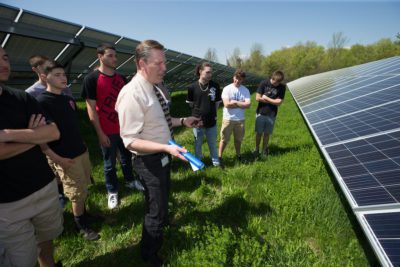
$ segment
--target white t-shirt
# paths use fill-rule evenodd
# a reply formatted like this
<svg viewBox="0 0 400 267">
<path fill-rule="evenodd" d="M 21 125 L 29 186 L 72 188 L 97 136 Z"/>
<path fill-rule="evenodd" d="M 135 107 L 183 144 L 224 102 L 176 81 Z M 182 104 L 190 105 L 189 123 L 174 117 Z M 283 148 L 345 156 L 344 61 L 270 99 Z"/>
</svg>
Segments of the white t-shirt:
<svg viewBox="0 0 400 267">
<path fill-rule="evenodd" d="M 242 85 L 241 84 L 239 88 L 232 83 L 223 88 L 223 91 L 221 97 L 223 99 L 236 100 L 241 102 L 250 101 L 250 93 L 248 89 L 244 86 Z M 235 121 L 244 120 L 245 118 L 245 109 L 241 108 L 228 108 L 224 107 L 223 110 L 223 119 L 226 120 L 230 120 Z"/>
</svg>

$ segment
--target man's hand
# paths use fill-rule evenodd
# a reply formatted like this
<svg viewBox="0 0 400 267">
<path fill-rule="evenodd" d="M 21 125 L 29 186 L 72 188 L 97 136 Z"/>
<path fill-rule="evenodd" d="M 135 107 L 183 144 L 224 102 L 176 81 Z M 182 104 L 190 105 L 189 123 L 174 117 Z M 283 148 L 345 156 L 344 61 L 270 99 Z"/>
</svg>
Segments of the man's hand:
<svg viewBox="0 0 400 267">
<path fill-rule="evenodd" d="M 100 145 L 104 147 L 110 147 L 111 145 L 111 143 L 108 136 L 106 134 L 102 133 L 101 134 L 100 133 L 98 137 L 99 139 Z"/>
<path fill-rule="evenodd" d="M 29 129 L 33 129 L 37 127 L 46 125 L 46 121 L 44 116 L 41 114 L 32 114 L 29 121 L 28 126 Z"/>
<path fill-rule="evenodd" d="M 196 128 L 201 127 L 203 126 L 203 122 L 202 122 L 201 118 L 199 118 L 191 116 L 192 117 L 188 117 L 183 120 L 183 125 L 190 128 Z"/>
<path fill-rule="evenodd" d="M 174 145 L 168 145 L 167 148 L 167 152 L 173 156 L 174 156 L 184 161 L 188 161 L 184 156 L 180 154 L 180 152 L 184 153 L 188 151 L 184 148 L 179 147 Z"/>
</svg>

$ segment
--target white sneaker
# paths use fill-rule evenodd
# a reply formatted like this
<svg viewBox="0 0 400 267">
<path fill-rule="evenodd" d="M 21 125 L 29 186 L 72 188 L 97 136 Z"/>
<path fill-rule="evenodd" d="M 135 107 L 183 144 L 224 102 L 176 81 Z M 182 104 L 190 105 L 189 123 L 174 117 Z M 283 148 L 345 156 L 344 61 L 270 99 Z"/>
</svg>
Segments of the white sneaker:
<svg viewBox="0 0 400 267">
<path fill-rule="evenodd" d="M 136 189 L 140 191 L 145 191 L 145 189 L 142 184 L 139 180 L 135 180 L 134 182 L 135 186 Z"/>
<path fill-rule="evenodd" d="M 108 196 L 108 207 L 109 209 L 113 209 L 117 207 L 118 203 L 118 194 L 116 193 L 109 193 Z"/>
<path fill-rule="evenodd" d="M 131 189 L 136 189 L 140 191 L 145 191 L 145 189 L 139 180 L 134 180 L 130 182 L 128 182 L 124 185 L 127 185 L 125 186 Z"/>
</svg>

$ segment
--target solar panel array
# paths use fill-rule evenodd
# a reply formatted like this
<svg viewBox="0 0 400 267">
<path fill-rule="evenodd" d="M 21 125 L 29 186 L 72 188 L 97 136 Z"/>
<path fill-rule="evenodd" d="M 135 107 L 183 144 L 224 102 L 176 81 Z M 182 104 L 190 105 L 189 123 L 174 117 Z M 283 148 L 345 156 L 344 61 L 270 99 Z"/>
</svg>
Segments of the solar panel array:
<svg viewBox="0 0 400 267">
<path fill-rule="evenodd" d="M 353 210 L 369 240 L 378 258 L 383 266 L 400 266 L 400 57 L 390 58 L 348 68 L 301 78 L 288 84 L 289 88 L 293 95 L 309 127 Z"/>
<path fill-rule="evenodd" d="M 134 50 L 140 41 L 113 34 L 76 24 L 52 18 L 6 5 L 0 3 L 0 42 L 10 56 L 12 71 L 10 82 L 16 87 L 26 87 L 32 84 L 36 77 L 28 62 L 29 56 L 40 54 L 59 61 L 65 66 L 69 81 L 74 85 L 80 85 L 85 75 L 97 66 L 96 48 L 101 43 L 107 42 L 115 45 L 118 56 L 119 65 L 116 70 L 129 79 L 136 73 L 136 67 L 134 63 Z M 165 49 L 167 70 L 165 82 L 170 90 L 185 90 L 187 85 L 197 79 L 194 72 L 195 66 L 205 60 L 200 58 L 168 49 Z M 212 61 L 213 69 L 213 79 L 223 85 L 231 83 L 235 69 Z M 246 80 L 246 85 L 258 85 L 262 78 L 248 73 Z"/>
</svg>

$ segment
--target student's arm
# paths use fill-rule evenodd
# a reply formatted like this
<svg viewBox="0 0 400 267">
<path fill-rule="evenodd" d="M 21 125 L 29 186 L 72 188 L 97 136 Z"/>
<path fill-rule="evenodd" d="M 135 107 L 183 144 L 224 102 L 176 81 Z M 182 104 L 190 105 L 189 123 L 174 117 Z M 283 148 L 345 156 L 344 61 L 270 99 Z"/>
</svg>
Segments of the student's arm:
<svg viewBox="0 0 400 267">
<path fill-rule="evenodd" d="M 109 147 L 110 145 L 110 141 L 107 135 L 105 134 L 101 128 L 99 119 L 98 114 L 96 110 L 96 100 L 88 99 L 86 99 L 87 110 L 89 118 L 94 127 L 98 137 L 100 144 L 105 147 Z"/>
<path fill-rule="evenodd" d="M 263 95 L 263 94 L 257 92 L 256 95 L 256 101 L 266 103 L 265 100 L 262 99 Z"/>
<path fill-rule="evenodd" d="M 0 142 L 0 160 L 4 160 L 10 158 L 11 158 L 24 152 L 29 150 L 30 149 L 35 146 L 35 144 L 19 143 L 10 143 Z"/>
<path fill-rule="evenodd" d="M 238 108 L 246 109 L 250 107 L 251 104 L 250 99 L 245 99 L 245 101 L 243 102 L 237 102 L 236 104 Z"/>
<path fill-rule="evenodd" d="M 228 98 L 222 98 L 223 103 L 224 107 L 229 108 L 236 108 L 238 107 L 237 103 L 239 102 L 235 100 L 231 100 Z"/>
<path fill-rule="evenodd" d="M 25 129 L 8 129 L 0 130 L 0 159 L 2 160 L 10 158 L 20 154 L 32 148 L 37 144 L 41 144 L 56 140 L 59 138 L 60 134 L 57 127 L 54 123 L 49 124 L 45 124 L 44 118 L 39 114 L 37 115 L 35 114 L 31 116 L 28 127 L 30 128 Z"/>
<path fill-rule="evenodd" d="M 284 99 L 279 98 L 273 99 L 264 95 L 263 94 L 262 99 L 263 101 L 261 102 L 268 103 L 269 103 L 273 105 L 278 106 L 282 104 L 283 100 Z"/>
<path fill-rule="evenodd" d="M 60 135 L 59 131 L 55 123 L 49 123 L 51 124 L 41 125 L 34 128 L 20 129 L 8 129 L 0 130 L 0 142 L 11 142 L 22 143 L 37 144 L 41 144 L 53 141 L 59 139 Z M 39 113 L 35 119 L 36 114 L 31 116 L 30 125 L 33 120 L 37 120 L 37 117 L 43 118 Z"/>
<path fill-rule="evenodd" d="M 41 144 L 43 145 L 40 145 L 42 152 L 48 156 L 52 161 L 59 165 L 65 170 L 72 166 L 74 164 L 74 160 L 69 158 L 62 157 L 56 153 L 46 144 Z"/>
</svg>

